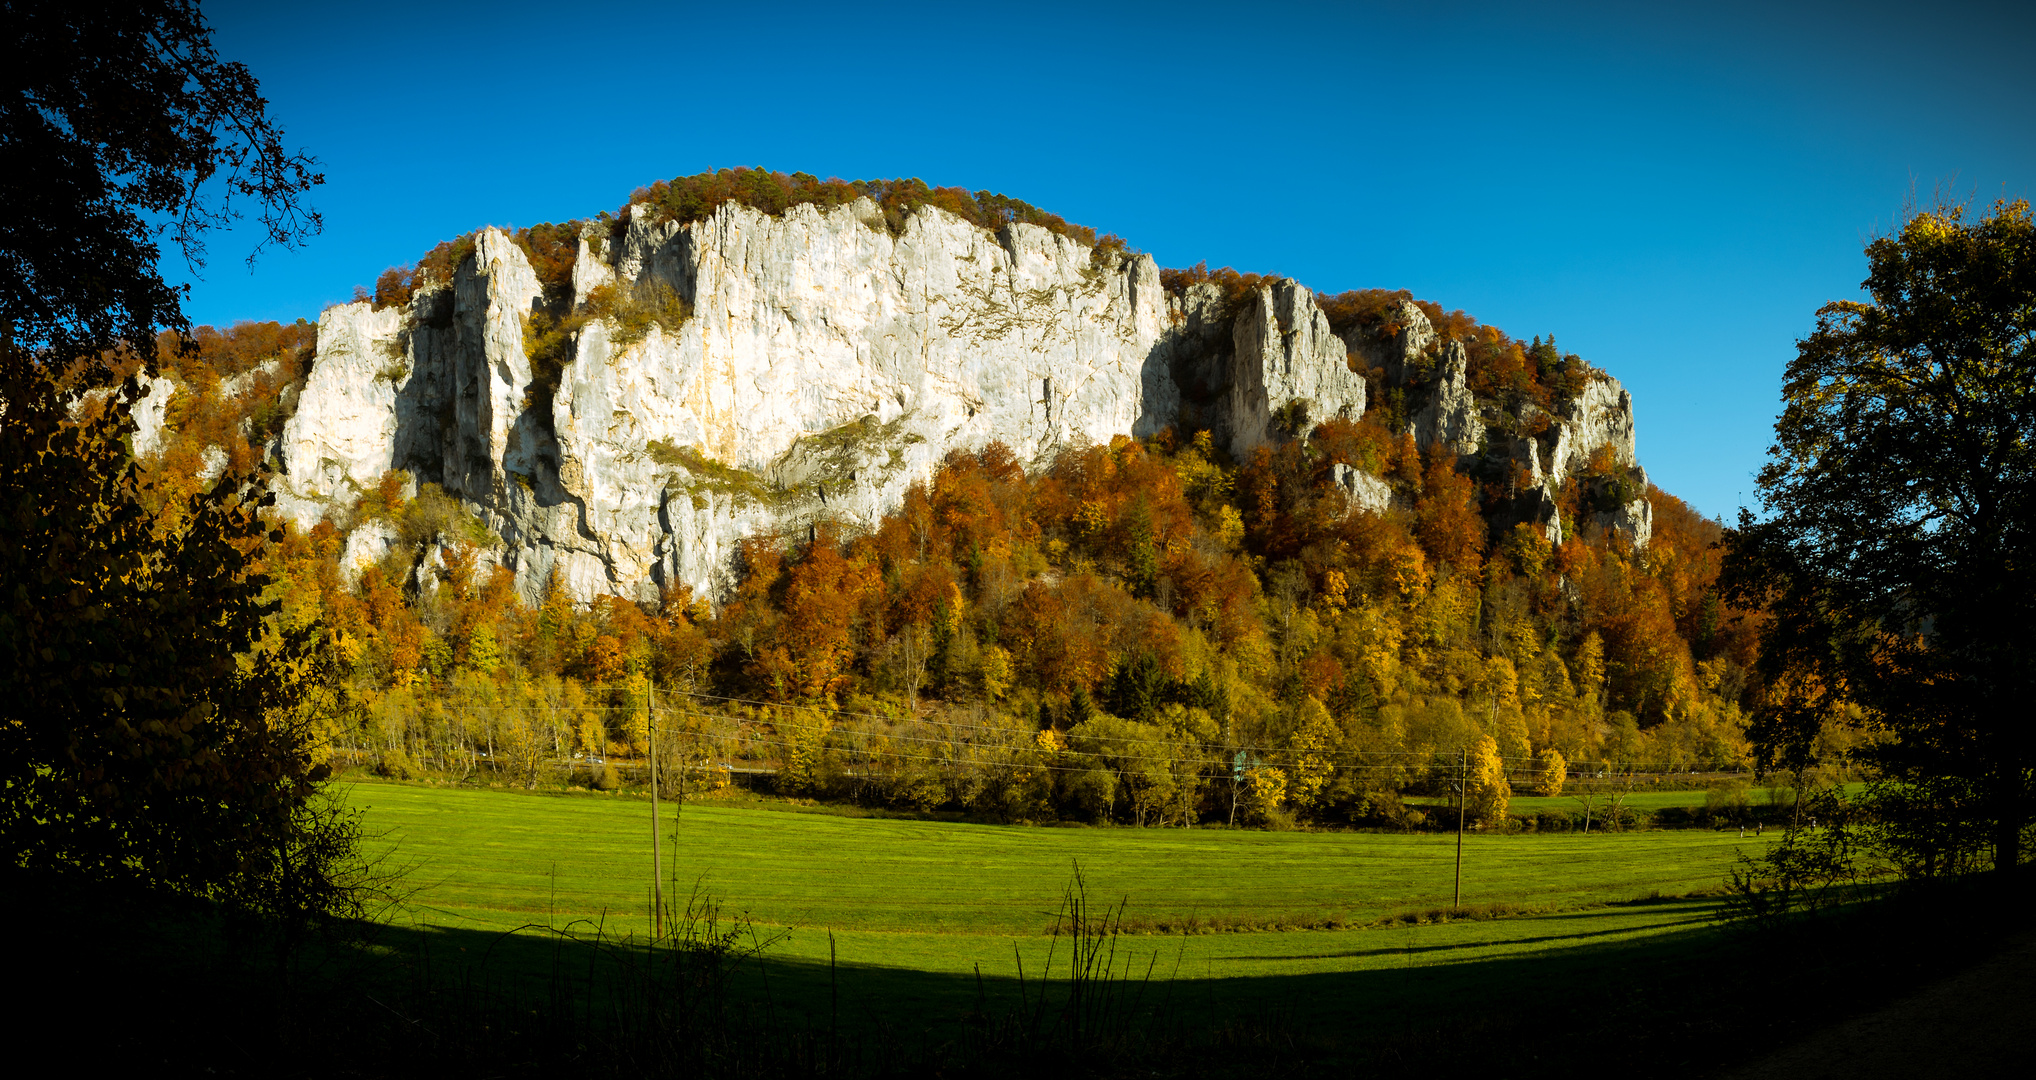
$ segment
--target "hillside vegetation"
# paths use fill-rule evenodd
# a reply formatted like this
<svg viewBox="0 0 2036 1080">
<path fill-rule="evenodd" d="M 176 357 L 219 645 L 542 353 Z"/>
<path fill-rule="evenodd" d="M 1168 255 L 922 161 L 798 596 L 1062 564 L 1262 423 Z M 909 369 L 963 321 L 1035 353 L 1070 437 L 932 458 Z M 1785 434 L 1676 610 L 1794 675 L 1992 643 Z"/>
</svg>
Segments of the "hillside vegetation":
<svg viewBox="0 0 2036 1080">
<path fill-rule="evenodd" d="M 337 519 L 284 534 L 270 552 L 281 620 L 318 629 L 334 658 L 332 749 L 344 760 L 387 773 L 487 774 L 533 785 L 565 768 L 595 786 L 616 784 L 615 759 L 642 759 L 656 729 L 669 768 L 721 784 L 736 770 L 765 774 L 782 793 L 1010 820 L 1113 821 L 1139 825 L 1341 823 L 1419 825 L 1406 797 L 1445 794 L 1466 776 L 1474 819 L 1497 826 L 1512 792 L 1557 794 L 1575 770 L 1607 775 L 1734 769 L 1748 763 L 1744 721 L 1758 620 L 1719 598 L 1719 525 L 1627 471 L 1606 452 L 1559 488 L 1560 541 L 1508 514 L 1514 477 L 1414 444 L 1393 387 L 1361 419 L 1335 418 L 1234 461 L 1202 430 L 1069 448 L 1029 473 L 1003 445 L 953 455 L 874 528 L 851 534 L 829 527 L 745 541 L 731 595 L 570 603 L 558 588 L 530 607 L 490 551 L 494 535 L 453 497 L 391 472 Z M 314 328 L 303 322 L 202 329 L 163 369 L 180 385 L 145 464 L 165 497 L 262 460 L 315 356 Z M 727 169 L 642 188 L 610 224 L 643 214 L 690 222 L 728 199 L 771 212 L 868 198 L 893 215 L 932 205 L 988 227 L 1027 221 L 1104 250 L 1116 242 L 1013 199 L 904 181 L 853 182 Z M 1595 373 L 1579 358 L 1395 291 L 1362 290 L 1318 299 L 1332 326 L 1390 341 L 1412 302 L 1444 339 L 1464 342 L 1471 389 L 1520 424 L 1543 423 Z M 547 290 L 568 286 L 579 243 L 600 243 L 598 230 L 576 221 L 516 233 Z M 376 302 L 402 302 L 418 284 L 447 280 L 473 246 L 469 235 L 383 276 Z M 1654 535 L 1645 550 L 1591 524 L 1591 510 L 1642 495 L 1652 503 Z M 1233 305 L 1265 278 L 1201 266 L 1162 274 L 1174 294 L 1209 285 Z M 1355 513 L 1333 479 L 1344 465 L 1384 480 L 1395 509 Z M 390 546 L 349 553 L 349 539 L 374 522 Z"/>
<path fill-rule="evenodd" d="M 317 628 L 337 660 L 331 749 L 343 760 L 395 775 L 425 772 L 536 782 L 566 768 L 593 785 L 615 784 L 614 760 L 643 757 L 655 719 L 668 769 L 723 784 L 734 769 L 762 772 L 783 793 L 905 808 L 959 810 L 998 820 L 1114 821 L 1138 825 L 1340 823 L 1419 824 L 1404 796 L 1444 794 L 1467 771 L 1473 819 L 1500 824 L 1511 792 L 1558 792 L 1574 769 L 1611 774 L 1740 768 L 1747 760 L 1743 715 L 1756 621 L 1718 598 L 1718 525 L 1652 487 L 1655 536 L 1646 550 L 1588 526 L 1551 544 L 1535 527 L 1498 525 L 1505 487 L 1464 473 L 1453 455 L 1425 456 L 1377 410 L 1233 462 L 1201 431 L 1067 449 L 1049 467 L 1028 473 L 1002 445 L 954 455 L 872 531 L 755 538 L 741 546 L 739 587 L 715 604 L 678 590 L 652 605 L 611 597 L 577 607 L 558 591 L 527 607 L 489 555 L 492 534 L 453 498 L 390 473 L 344 517 L 285 535 L 269 553 L 282 620 Z M 177 395 L 162 445 L 147 461 L 162 489 L 199 484 L 206 447 L 224 447 L 232 465 L 257 459 L 310 358 L 309 326 L 210 329 L 166 371 L 198 392 Z M 1338 464 L 1384 476 L 1399 509 L 1353 514 L 1331 478 Z M 342 572 L 347 536 L 378 520 L 394 541 L 387 558 Z M 417 552 L 436 544 L 444 558 L 413 574 Z"/>
</svg>

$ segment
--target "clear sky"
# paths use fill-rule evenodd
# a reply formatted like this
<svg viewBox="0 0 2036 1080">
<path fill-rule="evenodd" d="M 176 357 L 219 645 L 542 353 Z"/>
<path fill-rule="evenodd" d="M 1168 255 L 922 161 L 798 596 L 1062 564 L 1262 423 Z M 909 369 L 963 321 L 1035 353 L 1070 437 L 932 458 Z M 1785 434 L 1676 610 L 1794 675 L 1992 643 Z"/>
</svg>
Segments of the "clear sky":
<svg viewBox="0 0 2036 1080">
<path fill-rule="evenodd" d="M 308 318 L 389 267 L 480 224 L 522 225 L 594 215 L 652 180 L 740 164 L 850 179 L 904 176 L 1008 194 L 1129 241 L 1167 266 L 1208 263 L 1291 276 L 1320 291 L 1399 287 L 1522 337 L 1545 334 L 1621 379 L 1635 395 L 1642 462 L 1657 483 L 1714 516 L 1750 502 L 1775 415 L 1780 372 L 1823 301 L 1856 294 L 1865 239 L 1890 226 L 1911 194 L 1945 186 L 1981 202 L 2036 193 L 2036 5 L 1569 4 L 1565 5 L 1057 4 L 440 4 L 208 2 L 222 55 L 249 63 L 291 139 L 319 157 L 328 182 L 313 195 L 327 228 L 301 252 L 267 253 L 249 273 L 246 236 L 219 236 L 187 307 L 195 322 Z"/>
</svg>

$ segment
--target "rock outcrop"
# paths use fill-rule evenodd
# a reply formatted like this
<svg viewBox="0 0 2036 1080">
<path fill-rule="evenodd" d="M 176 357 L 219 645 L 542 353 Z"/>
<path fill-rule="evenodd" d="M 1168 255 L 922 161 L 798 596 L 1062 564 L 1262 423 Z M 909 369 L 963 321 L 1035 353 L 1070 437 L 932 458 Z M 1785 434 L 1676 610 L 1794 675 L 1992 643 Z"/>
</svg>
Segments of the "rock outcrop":
<svg viewBox="0 0 2036 1080">
<path fill-rule="evenodd" d="M 1354 352 L 1380 371 L 1387 385 L 1408 388 L 1411 410 L 1405 425 L 1422 448 L 1445 447 L 1474 469 L 1509 477 L 1514 491 L 1509 517 L 1541 526 L 1548 540 L 1559 543 L 1565 528 L 1560 516 L 1559 488 L 1593 471 L 1625 472 L 1635 498 L 1622 502 L 1617 512 L 1591 514 L 1592 525 L 1617 529 L 1643 549 L 1651 537 L 1651 506 L 1645 498 L 1647 480 L 1638 467 L 1632 397 L 1616 379 L 1590 370 L 1579 393 L 1552 416 L 1531 403 L 1518 404 L 1510 415 L 1492 402 L 1478 398 L 1469 385 L 1469 356 L 1462 341 L 1442 341 L 1419 306 L 1403 302 L 1391 321 L 1400 328 L 1385 341 L 1346 336 Z M 1534 436 L 1507 433 L 1536 430 Z"/>
<path fill-rule="evenodd" d="M 1349 351 L 1363 359 L 1367 367 L 1380 369 L 1385 382 L 1391 385 L 1402 386 L 1419 380 L 1419 370 L 1424 361 L 1436 351 L 1440 343 L 1431 323 L 1420 307 L 1411 301 L 1403 300 L 1396 306 L 1388 324 L 1396 329 L 1383 337 L 1354 327 L 1345 331 L 1342 336 Z"/>
<path fill-rule="evenodd" d="M 1234 350 L 1229 379 L 1227 415 L 1230 421 L 1230 450 L 1240 461 L 1269 440 L 1304 434 L 1310 424 L 1338 415 L 1355 418 L 1364 414 L 1367 382 L 1348 366 L 1348 345 L 1332 333 L 1328 319 L 1307 288 L 1284 279 L 1255 291 L 1236 320 L 1233 332 Z"/>
<path fill-rule="evenodd" d="M 140 381 L 147 392 L 133 405 L 132 412 L 135 430 L 131 438 L 131 451 L 137 460 L 146 460 L 161 451 L 168 405 L 177 388 L 173 380 L 159 376 L 143 376 Z"/>
<path fill-rule="evenodd" d="M 1393 494 L 1391 487 L 1384 480 L 1346 464 L 1339 463 L 1331 466 L 1331 479 L 1343 493 L 1351 511 L 1377 514 L 1386 512 L 1391 506 Z"/>
<path fill-rule="evenodd" d="M 1590 381 L 1579 396 L 1569 403 L 1563 414 L 1559 435 L 1551 447 L 1549 471 L 1557 475 L 1570 475 L 1585 468 L 1600 448 L 1609 448 L 1613 465 L 1629 469 L 1638 465 L 1635 444 L 1636 431 L 1631 394 L 1616 380 L 1609 377 L 1600 377 Z"/>
<path fill-rule="evenodd" d="M 424 288 L 404 306 L 335 305 L 319 319 L 317 358 L 278 441 L 280 510 L 305 526 L 342 510 L 392 468 L 441 486 L 487 522 L 526 596 L 537 596 L 554 577 L 578 599 L 609 593 L 648 598 L 675 584 L 716 596 L 732 583 L 737 542 L 758 532 L 802 532 L 820 518 L 871 526 L 951 450 L 1004 442 L 1028 465 L 1043 466 L 1063 447 L 1151 433 L 1182 421 L 1210 427 L 1240 457 L 1302 423 L 1365 413 L 1368 383 L 1348 359 L 1354 353 L 1398 381 L 1437 371 L 1409 424 L 1419 440 L 1471 457 L 1487 447 L 1481 403 L 1469 392 L 1462 344 L 1443 342 L 1410 304 L 1390 342 L 1338 337 L 1307 288 L 1278 279 L 1231 307 L 1207 284 L 1169 295 L 1150 257 L 1099 251 L 1042 228 L 1014 223 L 993 232 L 928 206 L 912 212 L 895 232 L 870 201 L 825 209 L 803 204 L 773 216 L 729 202 L 703 220 L 682 225 L 639 216 L 623 227 L 589 226 L 567 283 L 547 290 L 512 237 L 484 229 L 450 283 Z M 1631 396 L 1598 382 L 1526 452 L 1548 493 L 1609 443 L 1632 464 Z M 1346 467 L 1336 477 L 1356 510 L 1383 512 L 1393 496 L 1385 482 Z M 386 537 L 347 546 L 349 561 L 378 557 Z M 571 312 L 562 346 L 536 333 Z"/>
<path fill-rule="evenodd" d="M 339 559 L 340 573 L 350 583 L 355 582 L 366 567 L 381 560 L 398 541 L 397 531 L 388 522 L 371 520 L 363 523 L 348 534 Z"/>
<path fill-rule="evenodd" d="M 1411 417 L 1411 427 L 1418 443 L 1424 447 L 1442 446 L 1465 458 L 1481 452 L 1485 435 L 1480 406 L 1468 386 L 1468 357 L 1462 342 L 1451 341 L 1444 345 L 1439 377 L 1433 385 L 1428 402 Z"/>
<path fill-rule="evenodd" d="M 710 593 L 726 582 L 734 541 L 753 532 L 796 527 L 823 514 L 870 524 L 951 449 L 1003 441 L 1032 463 L 1067 445 L 1155 431 L 1173 420 L 1177 402 L 1165 348 L 1172 311 L 1148 256 L 1098 261 L 1088 247 L 1028 224 L 990 233 L 937 210 L 920 210 L 894 236 L 870 202 L 824 211 L 801 205 L 775 217 L 729 203 L 704 221 L 680 226 L 637 220 L 611 245 L 584 244 L 573 274 L 574 304 L 611 283 L 637 294 L 663 288 L 691 310 L 626 339 L 619 319 L 593 319 L 578 334 L 554 384 L 547 386 L 526 350 L 526 323 L 543 294 L 527 259 L 506 234 L 485 229 L 450 287 L 422 293 L 405 309 L 342 305 L 321 317 L 319 358 L 281 440 L 290 514 L 304 522 L 389 469 L 405 469 L 470 503 L 502 535 L 524 591 L 539 590 L 554 571 L 574 594 L 653 594 L 659 585 L 683 582 Z"/>
</svg>

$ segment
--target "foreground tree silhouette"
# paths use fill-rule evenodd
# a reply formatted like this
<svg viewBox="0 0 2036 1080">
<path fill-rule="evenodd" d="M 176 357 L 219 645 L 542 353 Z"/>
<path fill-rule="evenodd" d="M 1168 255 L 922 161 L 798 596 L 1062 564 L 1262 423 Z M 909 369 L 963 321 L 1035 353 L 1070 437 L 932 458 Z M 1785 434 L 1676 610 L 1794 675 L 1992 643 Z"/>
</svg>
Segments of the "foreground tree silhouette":
<svg viewBox="0 0 2036 1080">
<path fill-rule="evenodd" d="M 0 792 L 0 874 L 66 874 L 176 890 L 275 913 L 333 912 L 350 902 L 338 875 L 353 838 L 347 821 L 320 811 L 314 795 L 325 769 L 316 762 L 304 689 L 316 682 L 309 642 L 277 636 L 268 625 L 261 551 L 273 538 L 257 513 L 268 500 L 258 475 L 227 475 L 209 490 L 151 516 L 128 443 L 140 383 L 130 377 L 98 408 L 78 408 L 121 365 L 153 366 L 156 331 L 187 329 L 176 292 L 159 274 L 156 238 L 167 233 L 196 264 L 205 232 L 232 219 L 237 204 L 256 203 L 270 242 L 292 243 L 317 226 L 296 201 L 317 180 L 306 157 L 288 155 L 246 68 L 218 60 L 195 4 L 158 1 L 124 5 L 0 4 L 9 60 L 0 99 Z"/>
<path fill-rule="evenodd" d="M 0 323 L 15 346 L 73 362 L 120 340 L 151 359 L 158 329 L 187 330 L 177 289 L 164 282 L 158 268 L 160 236 L 168 235 L 190 265 L 202 267 L 207 232 L 242 217 L 239 208 L 253 204 L 265 244 L 291 246 L 320 229 L 320 217 L 301 203 L 302 194 L 323 181 L 312 158 L 288 152 L 250 71 L 218 57 L 199 6 L 186 0 L 144 0 L 138 3 L 8 3 L 0 6 L 0 38 L 6 61 L 0 80 L 0 294 Z"/>
<path fill-rule="evenodd" d="M 2036 708 L 2036 424 L 2036 232 L 2027 202 L 2002 202 L 1980 217 L 1953 206 L 1912 215 L 1898 232 L 1868 245 L 1867 300 L 1828 303 L 1787 371 L 1776 441 L 1759 479 L 1765 518 L 1744 511 L 1728 542 L 1726 582 L 1736 602 L 1771 611 L 1760 654 L 1768 693 L 1751 732 L 1765 765 L 1805 768 L 1821 725 L 1848 722 L 1875 732 L 1861 756 L 1884 777 L 1879 794 L 1893 851 L 1921 873 L 1959 865 L 1959 854 L 1990 850 L 1992 866 L 2005 874 L 2017 864 L 2030 810 L 2032 709 Z"/>
</svg>

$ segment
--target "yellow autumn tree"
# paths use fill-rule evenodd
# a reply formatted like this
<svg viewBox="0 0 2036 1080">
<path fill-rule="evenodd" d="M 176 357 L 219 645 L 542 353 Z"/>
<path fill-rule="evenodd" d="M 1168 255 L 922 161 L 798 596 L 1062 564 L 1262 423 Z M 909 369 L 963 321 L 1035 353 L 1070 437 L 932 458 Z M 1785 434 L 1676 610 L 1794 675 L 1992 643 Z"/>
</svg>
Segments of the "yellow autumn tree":
<svg viewBox="0 0 2036 1080">
<path fill-rule="evenodd" d="M 1386 604 L 1370 603 L 1361 608 L 1354 608 L 1344 617 L 1342 633 L 1346 663 L 1356 668 L 1370 684 L 1381 700 L 1389 696 L 1398 682 L 1401 652 L 1404 638 L 1404 628 L 1399 618 Z"/>
<path fill-rule="evenodd" d="M 1290 740 L 1292 763 L 1288 773 L 1288 795 L 1297 806 L 1314 807 L 1321 799 L 1335 771 L 1331 757 L 1338 733 L 1335 723 L 1321 702 L 1311 696 L 1305 698 L 1297 708 L 1296 729 Z"/>
<path fill-rule="evenodd" d="M 589 757 L 598 757 L 604 755 L 607 749 L 607 731 L 600 719 L 593 716 L 586 716 L 581 719 L 577 729 L 577 737 L 582 751 Z"/>
<path fill-rule="evenodd" d="M 1465 790 L 1465 814 L 1471 820 L 1488 828 L 1505 822 L 1511 794 L 1511 790 L 1495 739 L 1487 735 L 1480 738 L 1471 746 Z"/>
<path fill-rule="evenodd" d="M 1588 633 L 1578 648 L 1575 673 L 1580 702 L 1589 714 L 1596 715 L 1602 706 L 1606 675 L 1603 641 L 1598 633 L 1594 630 Z"/>
<path fill-rule="evenodd" d="M 1555 797 L 1560 795 L 1566 780 L 1567 762 L 1559 750 L 1551 747 L 1543 752 L 1538 779 L 1539 792 L 1546 797 Z"/>
<path fill-rule="evenodd" d="M 833 725 L 833 714 L 824 711 L 793 708 L 766 708 L 765 713 L 783 745 L 784 758 L 779 780 L 780 788 L 788 792 L 803 793 L 815 788 L 819 780 L 825 740 Z"/>
<path fill-rule="evenodd" d="M 1287 798 L 1287 775 L 1283 769 L 1267 766 L 1247 770 L 1244 775 L 1246 803 L 1253 817 L 1263 821 L 1278 813 Z"/>
<path fill-rule="evenodd" d="M 622 738 L 636 755 L 647 755 L 651 734 L 651 682 L 648 676 L 640 671 L 624 677 L 618 696 L 622 718 Z"/>
<path fill-rule="evenodd" d="M 1502 656 L 1491 656 L 1486 662 L 1482 689 L 1487 699 L 1484 719 L 1487 732 L 1498 742 L 1502 758 L 1517 760 L 1524 759 L 1530 755 L 1529 734 L 1521 703 L 1518 673 L 1512 661 Z"/>
</svg>

